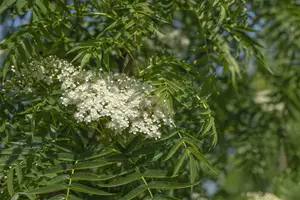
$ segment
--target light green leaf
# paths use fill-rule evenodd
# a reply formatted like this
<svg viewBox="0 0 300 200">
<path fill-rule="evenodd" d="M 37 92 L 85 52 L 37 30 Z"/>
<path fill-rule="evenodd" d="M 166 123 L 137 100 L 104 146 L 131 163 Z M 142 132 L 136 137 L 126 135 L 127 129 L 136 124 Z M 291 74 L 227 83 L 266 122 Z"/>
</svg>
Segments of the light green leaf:
<svg viewBox="0 0 300 200">
<path fill-rule="evenodd" d="M 7 185 L 8 191 L 11 197 L 14 195 L 14 188 L 13 184 L 14 176 L 13 172 L 14 174 L 14 169 L 12 168 L 10 168 L 8 173 L 7 176 Z"/>
<path fill-rule="evenodd" d="M 81 65 L 79 66 L 83 67 L 88 63 L 91 57 L 91 53 L 86 53 L 83 57 L 81 61 Z"/>
<path fill-rule="evenodd" d="M 65 194 L 60 194 L 58 195 L 57 195 L 49 199 L 50 200 L 65 200 L 66 196 Z"/>
<path fill-rule="evenodd" d="M 19 14 L 20 12 L 21 14 L 22 10 L 28 2 L 28 0 L 17 0 L 16 7 L 16 8 Z"/>
<path fill-rule="evenodd" d="M 196 179 L 197 175 L 197 168 L 195 160 L 193 156 L 194 155 L 189 154 L 189 158 L 190 162 L 189 164 L 190 172 L 190 183 L 194 183 Z"/>
<path fill-rule="evenodd" d="M 12 200 L 18 200 L 20 196 L 17 192 L 11 199 Z"/>
<path fill-rule="evenodd" d="M 8 71 L 9 65 L 10 67 L 10 62 L 7 60 L 6 59 L 4 66 L 3 64 L 2 72 L 2 76 L 3 82 L 5 79 Z"/>
<path fill-rule="evenodd" d="M 0 8 L 0 14 L 1 14 L 12 5 L 18 0 L 5 0 L 1 3 Z"/>
<path fill-rule="evenodd" d="M 205 127 L 204 132 L 205 133 L 206 133 L 211 129 L 214 124 L 214 118 L 212 117 L 210 117 L 208 122 Z"/>
<path fill-rule="evenodd" d="M 20 162 L 16 162 L 16 171 L 17 175 L 18 183 L 21 189 L 21 187 L 23 179 L 23 172 L 21 167 L 19 163 Z"/>
<path fill-rule="evenodd" d="M 47 9 L 44 4 L 41 0 L 35 0 L 35 2 L 41 12 L 39 13 L 43 13 L 45 15 L 47 13 Z"/>
</svg>

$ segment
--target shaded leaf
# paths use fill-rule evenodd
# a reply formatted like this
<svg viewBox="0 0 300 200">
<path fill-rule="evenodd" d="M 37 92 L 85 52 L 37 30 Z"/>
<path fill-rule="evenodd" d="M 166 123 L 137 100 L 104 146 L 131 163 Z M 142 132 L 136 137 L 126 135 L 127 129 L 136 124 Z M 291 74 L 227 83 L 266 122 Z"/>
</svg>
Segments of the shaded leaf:
<svg viewBox="0 0 300 200">
<path fill-rule="evenodd" d="M 72 183 L 72 186 L 71 184 L 70 189 L 74 191 L 81 192 L 85 193 L 99 195 L 104 196 L 115 195 L 112 193 L 110 193 L 100 190 L 87 186 L 77 183 Z"/>
<path fill-rule="evenodd" d="M 131 174 L 124 177 L 119 178 L 113 182 L 111 183 L 106 184 L 104 183 L 97 184 L 98 186 L 103 187 L 115 187 L 127 184 L 131 182 L 133 182 L 142 178 L 143 176 L 143 174 L 141 173 L 133 173 L 135 174 Z"/>
<path fill-rule="evenodd" d="M 201 182 L 193 183 L 181 183 L 173 182 L 157 181 L 153 181 L 148 184 L 148 187 L 151 189 L 170 190 L 175 189 L 179 189 L 188 188 L 199 184 Z"/>
<path fill-rule="evenodd" d="M 114 164 L 114 162 L 96 161 L 92 162 L 80 162 L 74 165 L 74 169 L 83 169 L 96 168 L 103 167 L 109 165 Z"/>
<path fill-rule="evenodd" d="M 121 200 L 129 200 L 133 199 L 143 193 L 147 190 L 147 186 L 145 185 L 141 185 L 136 188 L 132 190 L 120 199 Z"/>
<path fill-rule="evenodd" d="M 44 194 L 54 192 L 65 190 L 68 188 L 68 185 L 64 183 L 59 183 L 61 184 L 47 186 L 35 189 L 25 193 L 32 194 Z"/>
</svg>

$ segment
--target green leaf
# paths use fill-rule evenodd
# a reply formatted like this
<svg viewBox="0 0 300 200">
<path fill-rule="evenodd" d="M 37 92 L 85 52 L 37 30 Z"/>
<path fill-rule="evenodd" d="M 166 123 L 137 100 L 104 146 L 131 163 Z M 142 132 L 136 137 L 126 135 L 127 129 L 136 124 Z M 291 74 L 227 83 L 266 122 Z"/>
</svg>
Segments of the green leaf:
<svg viewBox="0 0 300 200">
<path fill-rule="evenodd" d="M 76 60 L 82 59 L 83 55 L 84 55 L 85 51 L 82 51 L 78 53 L 77 54 L 73 60 L 70 62 L 78 61 Z"/>
<path fill-rule="evenodd" d="M 3 82 L 5 79 L 8 71 L 9 65 L 10 67 L 10 62 L 7 60 L 6 59 L 4 66 L 3 64 L 2 72 L 2 76 Z"/>
<path fill-rule="evenodd" d="M 18 200 L 20 196 L 17 192 L 11 199 L 12 200 Z"/>
<path fill-rule="evenodd" d="M 80 66 L 83 67 L 88 63 L 91 57 L 91 53 L 86 53 L 81 60 L 81 62 Z"/>
<path fill-rule="evenodd" d="M 46 8 L 41 0 L 36 0 L 35 2 L 41 12 L 39 12 L 45 15 L 47 12 L 47 8 Z"/>
<path fill-rule="evenodd" d="M 49 199 L 50 200 L 65 200 L 66 199 L 66 195 L 64 194 L 61 194 L 57 195 Z"/>
<path fill-rule="evenodd" d="M 21 15 L 22 10 L 25 6 L 26 5 L 28 0 L 17 0 L 16 7 L 16 8 L 19 14 L 20 13 Z"/>
<path fill-rule="evenodd" d="M 197 173 L 197 168 L 195 160 L 193 156 L 194 155 L 189 154 L 189 156 L 190 164 L 189 162 L 190 167 L 189 165 L 190 171 L 190 183 L 194 183 L 196 181 Z"/>
<path fill-rule="evenodd" d="M 12 5 L 18 0 L 5 0 L 1 3 L 0 8 L 0 14 L 1 14 Z"/>
<path fill-rule="evenodd" d="M 99 195 L 104 196 L 115 195 L 112 193 L 110 193 L 100 190 L 87 186 L 77 183 L 72 183 L 70 187 L 70 189 L 74 191 L 81 192 L 85 193 Z"/>
<path fill-rule="evenodd" d="M 48 181 L 49 185 L 52 185 L 58 183 L 63 182 L 70 179 L 70 176 L 67 174 L 62 174 L 64 175 L 60 175 Z"/>
<path fill-rule="evenodd" d="M 182 140 L 178 141 L 176 143 L 169 152 L 167 156 L 164 160 L 165 161 L 171 158 L 177 151 L 184 141 Z"/>
<path fill-rule="evenodd" d="M 181 183 L 173 182 L 157 181 L 153 181 L 148 184 L 148 187 L 151 189 L 168 190 L 176 189 L 180 189 L 192 187 L 199 184 L 201 182 L 193 183 Z"/>
<path fill-rule="evenodd" d="M 84 200 L 76 196 L 71 194 L 71 196 L 70 194 L 68 200 Z"/>
<path fill-rule="evenodd" d="M 71 176 L 71 179 L 74 180 L 78 180 L 91 181 L 95 181 L 108 180 L 113 178 L 117 176 L 118 175 L 103 175 L 99 176 L 99 175 L 87 172 L 77 172 Z"/>
<path fill-rule="evenodd" d="M 198 148 L 198 144 L 196 139 L 194 139 L 187 137 L 183 137 L 183 140 L 193 148 L 197 150 Z"/>
<path fill-rule="evenodd" d="M 5 130 L 5 121 L 0 127 L 0 133 L 4 132 Z"/>
<path fill-rule="evenodd" d="M 44 194 L 60 191 L 68 189 L 68 185 L 64 183 L 62 183 L 60 184 L 47 186 L 35 189 L 31 191 L 25 193 L 32 194 Z"/>
<path fill-rule="evenodd" d="M 215 118 L 211 117 L 210 116 L 208 124 L 206 124 L 204 131 L 204 133 L 206 133 L 211 129 L 214 124 L 214 119 Z"/>
<path fill-rule="evenodd" d="M 91 151 L 87 151 L 81 155 L 79 157 L 79 161 L 89 160 L 101 157 L 114 153 L 116 151 L 113 149 L 108 149 L 110 150 L 106 150 L 99 152 Z"/>
<path fill-rule="evenodd" d="M 58 160 L 69 161 L 74 161 L 74 156 L 75 158 L 74 154 L 68 153 L 59 153 L 57 154 L 57 158 Z"/>
<path fill-rule="evenodd" d="M 27 58 L 26 51 L 27 50 L 25 50 L 23 45 L 22 44 L 22 43 L 17 46 L 18 53 L 20 54 L 22 61 L 23 59 L 26 64 L 28 60 Z"/>
<path fill-rule="evenodd" d="M 143 193 L 147 190 L 147 186 L 145 185 L 141 185 L 136 188 L 132 190 L 120 199 L 121 200 L 129 200 L 133 199 Z"/>
<path fill-rule="evenodd" d="M 93 161 L 95 162 L 80 162 L 74 165 L 74 169 L 83 169 L 96 168 L 103 167 L 109 165 L 114 164 L 114 162 L 98 161 Z"/>
<path fill-rule="evenodd" d="M 42 27 L 40 27 L 39 30 L 42 36 L 51 41 L 53 38 L 52 36 L 46 28 Z"/>
<path fill-rule="evenodd" d="M 115 187 L 127 184 L 133 182 L 142 178 L 143 176 L 143 174 L 141 173 L 134 173 L 129 175 L 128 175 L 124 177 L 118 178 L 118 179 L 111 183 L 106 183 L 108 184 L 103 183 L 97 184 L 98 186 L 103 187 Z"/>
<path fill-rule="evenodd" d="M 167 176 L 168 171 L 164 170 L 163 170 L 147 169 L 144 173 L 144 175 L 143 176 L 147 178 L 166 178 Z"/>
<path fill-rule="evenodd" d="M 62 172 L 67 171 L 69 171 L 73 169 L 73 165 L 67 164 L 62 164 L 58 166 L 56 166 L 50 169 L 45 171 L 44 174 L 50 174 Z"/>
<path fill-rule="evenodd" d="M 8 173 L 7 176 L 7 185 L 8 191 L 11 197 L 14 195 L 14 188 L 13 184 L 14 176 L 13 178 L 14 174 L 14 169 L 12 168 L 10 168 Z"/>
<path fill-rule="evenodd" d="M 155 196 L 154 196 L 152 200 L 181 200 L 179 199 L 174 197 L 168 196 L 157 195 Z"/>
<path fill-rule="evenodd" d="M 172 177 L 173 176 L 175 176 L 178 172 L 183 164 L 188 155 L 188 151 L 185 151 L 181 157 L 176 164 L 174 169 Z"/>
<path fill-rule="evenodd" d="M 26 36 L 24 39 L 23 37 L 23 42 L 25 46 L 28 51 L 29 54 L 31 55 L 35 53 L 34 50 L 32 43 Z"/>
<path fill-rule="evenodd" d="M 217 174 L 216 172 L 211 165 L 198 150 L 197 152 L 196 150 L 189 147 L 188 146 L 188 150 L 197 158 L 198 158 L 198 160 L 202 162 L 208 167 L 216 174 Z"/>
<path fill-rule="evenodd" d="M 37 198 L 35 194 L 33 194 L 21 193 L 27 196 L 30 200 L 36 200 Z"/>
<path fill-rule="evenodd" d="M 16 162 L 16 171 L 17 175 L 18 183 L 20 187 L 20 189 L 23 181 L 23 172 L 21 167 L 19 163 L 20 162 Z"/>
</svg>

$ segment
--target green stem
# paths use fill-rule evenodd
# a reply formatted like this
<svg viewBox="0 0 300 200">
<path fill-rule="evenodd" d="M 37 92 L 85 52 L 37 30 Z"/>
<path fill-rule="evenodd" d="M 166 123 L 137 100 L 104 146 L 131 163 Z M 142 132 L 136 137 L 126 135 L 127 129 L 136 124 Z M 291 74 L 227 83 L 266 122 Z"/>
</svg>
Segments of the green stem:
<svg viewBox="0 0 300 200">
<path fill-rule="evenodd" d="M 142 179 L 144 183 L 147 187 L 149 193 L 151 197 L 152 199 L 153 197 L 153 195 L 151 190 L 148 186 L 148 184 L 144 177 L 142 177 Z M 140 173 L 140 171 L 138 167 L 136 167 L 136 171 Z"/>
<path fill-rule="evenodd" d="M 72 179 L 70 176 L 68 187 L 66 196 L 66 200 L 68 200 L 69 199 L 70 187 L 72 183 Z M 74 173 L 75 169 L 73 168 L 71 172 L 71 177 Z M 78 161 L 76 159 L 75 163 L 76 165 Z"/>
</svg>

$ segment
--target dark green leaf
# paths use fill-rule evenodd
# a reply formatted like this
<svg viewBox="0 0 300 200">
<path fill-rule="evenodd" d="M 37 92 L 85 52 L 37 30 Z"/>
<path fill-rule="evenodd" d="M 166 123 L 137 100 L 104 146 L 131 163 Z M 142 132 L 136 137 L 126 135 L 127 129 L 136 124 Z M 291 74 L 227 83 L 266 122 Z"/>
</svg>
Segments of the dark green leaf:
<svg viewBox="0 0 300 200">
<path fill-rule="evenodd" d="M 72 186 L 71 184 L 70 189 L 74 191 L 86 193 L 91 194 L 104 196 L 115 195 L 112 193 L 110 193 L 97 189 L 87 186 L 77 183 L 72 183 Z"/>
<path fill-rule="evenodd" d="M 98 186 L 103 187 L 115 187 L 128 184 L 129 183 L 133 182 L 142 178 L 143 176 L 143 174 L 139 173 L 133 173 L 135 174 L 126 175 L 125 177 L 121 177 L 114 181 L 114 182 L 109 183 L 105 184 L 107 183 L 101 183 L 97 184 Z"/>
<path fill-rule="evenodd" d="M 183 183 L 171 182 L 157 181 L 153 181 L 148 184 L 148 187 L 152 189 L 169 190 L 176 189 L 180 189 L 192 187 L 199 184 L 201 182 L 193 183 Z"/>
<path fill-rule="evenodd" d="M 177 151 L 184 141 L 182 140 L 177 141 L 176 143 L 169 152 L 166 158 L 164 159 L 165 161 L 171 158 Z"/>
<path fill-rule="evenodd" d="M 69 171 L 73 169 L 73 165 L 67 164 L 61 164 L 63 165 L 56 166 L 45 171 L 45 174 L 50 174 L 62 172 L 67 171 Z"/>
<path fill-rule="evenodd" d="M 133 199 L 143 193 L 147 190 L 147 186 L 145 185 L 141 185 L 136 188 L 132 190 L 120 199 L 121 200 L 129 200 Z"/>
<path fill-rule="evenodd" d="M 87 162 L 80 162 L 76 164 L 75 163 L 74 169 L 83 169 L 96 168 L 103 167 L 109 165 L 114 164 L 114 162 L 98 161 L 90 162 L 85 161 Z"/>
<path fill-rule="evenodd" d="M 96 174 L 85 172 L 77 172 L 71 176 L 72 180 L 78 180 L 91 181 L 95 181 L 108 180 L 113 178 L 117 176 L 118 175 L 100 175 L 100 176 Z"/>
<path fill-rule="evenodd" d="M 43 194 L 55 192 L 65 190 L 68 188 L 68 185 L 64 183 L 62 183 L 60 184 L 47 186 L 35 189 L 25 193 L 32 194 Z"/>
<path fill-rule="evenodd" d="M 185 151 L 181 157 L 176 164 L 174 169 L 173 174 L 172 176 L 178 175 L 177 174 L 184 162 L 188 155 L 188 151 Z"/>
<path fill-rule="evenodd" d="M 49 185 L 52 185 L 58 183 L 63 182 L 70 179 L 70 176 L 68 174 L 64 174 L 62 175 L 56 176 L 56 177 L 48 181 Z"/>
</svg>

